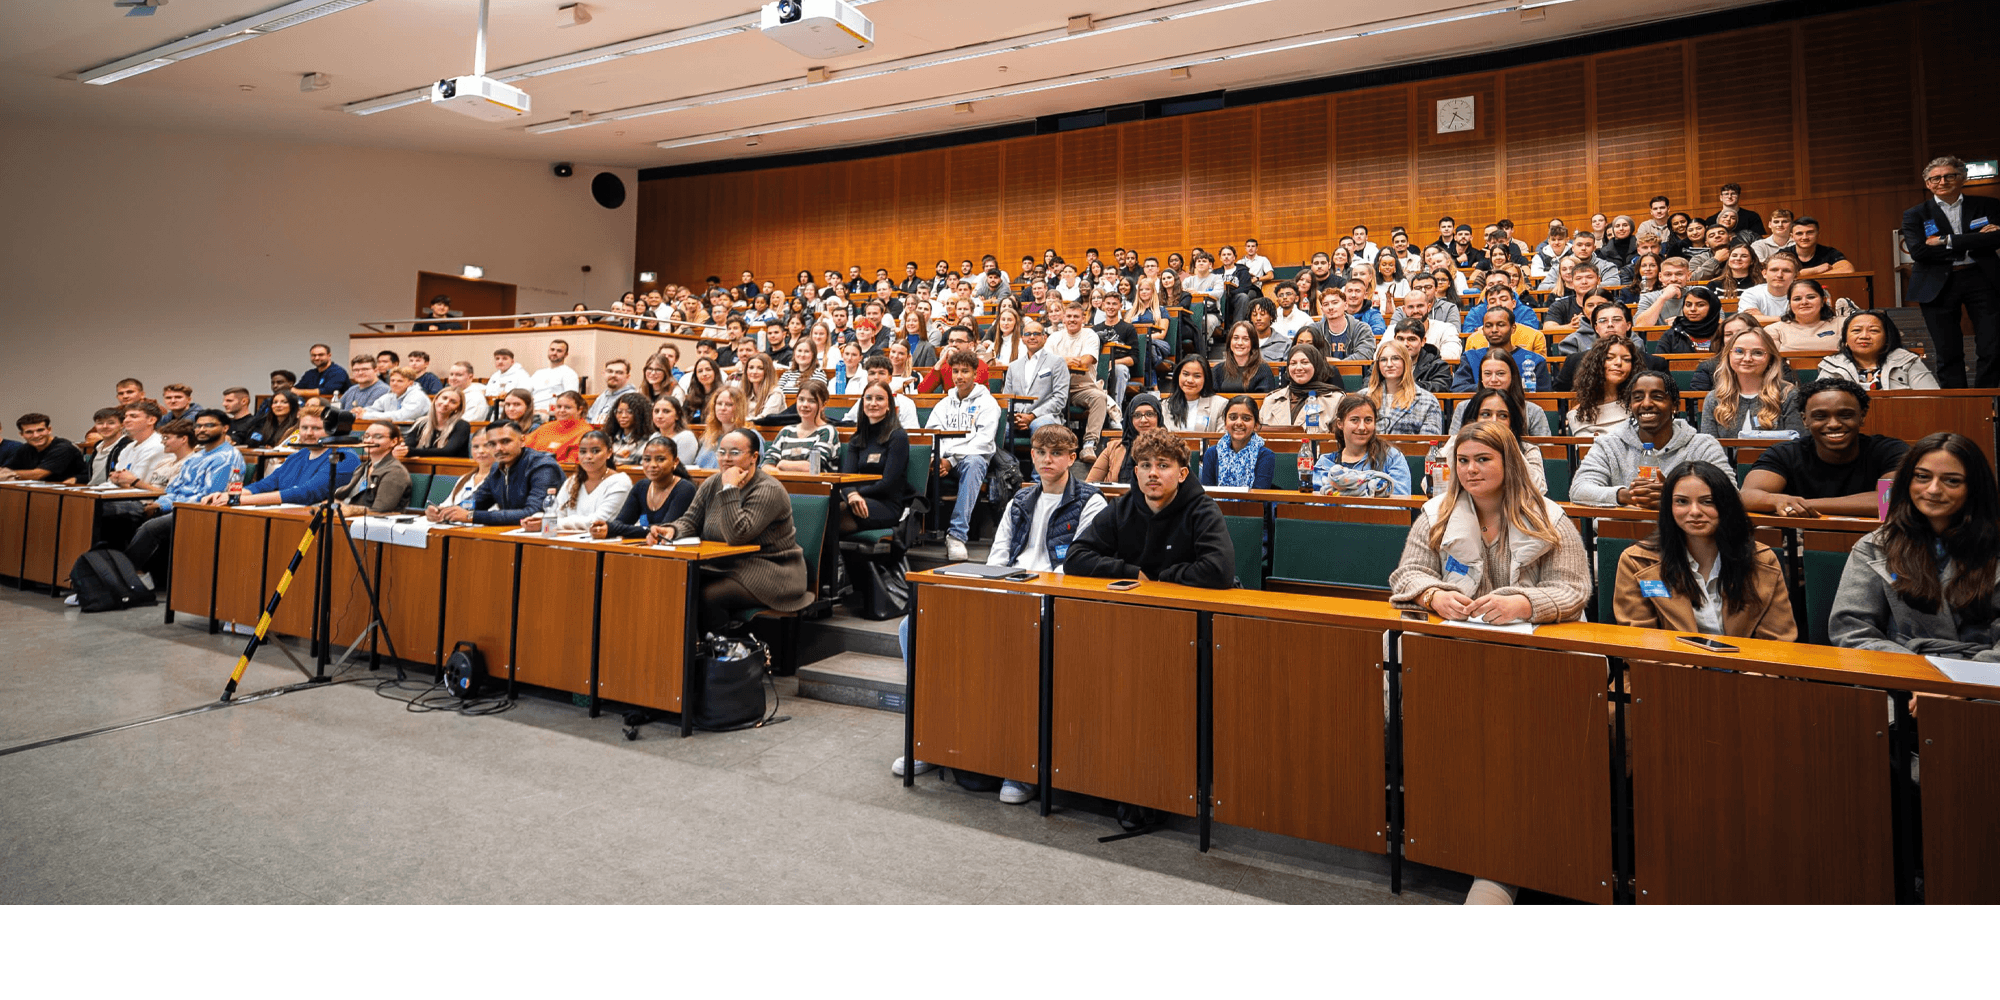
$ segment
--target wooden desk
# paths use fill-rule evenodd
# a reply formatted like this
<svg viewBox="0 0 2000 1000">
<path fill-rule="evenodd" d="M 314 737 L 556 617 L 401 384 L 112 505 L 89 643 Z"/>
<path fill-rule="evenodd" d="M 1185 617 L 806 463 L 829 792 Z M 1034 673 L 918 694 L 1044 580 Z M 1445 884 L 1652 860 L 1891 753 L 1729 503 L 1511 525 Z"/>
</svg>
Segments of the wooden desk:
<svg viewBox="0 0 2000 1000">
<path fill-rule="evenodd" d="M 33 485 L 20 482 L 0 483 L 0 574 L 14 577 L 20 587 L 37 582 L 58 591 L 70 585 L 70 571 L 77 560 L 95 544 L 100 504 L 111 500 L 151 500 L 152 495 L 141 490 L 97 490 L 86 487 Z"/>
<path fill-rule="evenodd" d="M 1985 847 L 1995 799 L 1990 763 L 2000 740 L 2000 708 L 1955 699 L 1996 697 L 2000 689 L 1953 682 L 1919 656 L 1738 639 L 1739 653 L 1711 653 L 1678 642 L 1670 632 L 1577 622 L 1509 634 L 1401 614 L 1384 602 L 1246 590 L 1212 591 L 1153 582 L 1113 594 L 1107 580 L 1043 574 L 1023 583 L 919 574 L 906 753 L 1005 776 L 1049 772 L 1050 786 L 1183 813 L 1190 767 L 1205 848 L 1212 819 L 1370 851 L 1397 840 L 1391 871 L 1398 880 L 1402 856 L 1576 898 L 1608 901 L 1627 891 L 1635 901 L 1865 899 L 1896 898 L 1893 781 L 1886 692 L 1938 693 L 1920 704 L 1952 746 L 1923 748 L 1943 774 L 1925 808 L 1924 842 L 1962 899 L 2000 899 L 2000 868 Z M 1026 728 L 1041 715 L 1040 766 L 1027 769 Z M 1631 791 L 1616 735 L 1630 718 Z M 1632 705 L 1620 705 L 1613 679 L 1630 665 Z M 1029 691 L 1035 661 L 1046 665 L 1039 699 Z M 966 620 L 996 623 L 984 636 L 963 635 Z M 1395 658 L 1382 660 L 1383 637 L 1401 638 Z M 1382 715 L 1384 673 L 1389 681 L 1388 718 Z"/>
</svg>

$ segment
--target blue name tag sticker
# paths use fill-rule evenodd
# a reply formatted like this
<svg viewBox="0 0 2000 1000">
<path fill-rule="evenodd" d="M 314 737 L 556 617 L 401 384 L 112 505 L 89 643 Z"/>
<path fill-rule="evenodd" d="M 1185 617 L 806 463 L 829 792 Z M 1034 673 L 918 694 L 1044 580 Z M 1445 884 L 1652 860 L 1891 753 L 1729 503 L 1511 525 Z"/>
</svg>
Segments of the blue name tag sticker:
<svg viewBox="0 0 2000 1000">
<path fill-rule="evenodd" d="M 1470 575 L 1470 568 L 1452 556 L 1446 556 L 1443 567 L 1447 574 L 1462 575 Z"/>
<path fill-rule="evenodd" d="M 1069 551 L 1069 545 L 1065 544 L 1056 546 L 1053 553 L 1055 563 L 1060 564 L 1066 561 L 1067 552 Z"/>
<path fill-rule="evenodd" d="M 1643 596 L 1649 598 L 1670 598 L 1670 592 L 1664 581 L 1652 580 L 1640 580 L 1640 589 Z"/>
<path fill-rule="evenodd" d="M 1931 219 L 1924 222 L 1924 229 L 1926 237 L 1939 235 L 1939 229 L 1937 223 Z"/>
<path fill-rule="evenodd" d="M 1983 217 L 1975 219 L 1968 223 L 1968 230 L 1977 230 L 1989 224 L 1990 220 L 1988 217 Z"/>
</svg>

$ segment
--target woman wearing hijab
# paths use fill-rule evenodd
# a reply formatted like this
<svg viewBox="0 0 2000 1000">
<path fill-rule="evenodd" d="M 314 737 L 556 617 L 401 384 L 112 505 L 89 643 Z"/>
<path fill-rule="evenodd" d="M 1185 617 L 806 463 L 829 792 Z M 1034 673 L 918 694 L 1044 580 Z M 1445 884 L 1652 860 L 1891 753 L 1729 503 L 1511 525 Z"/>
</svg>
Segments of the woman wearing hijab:
<svg viewBox="0 0 2000 1000">
<path fill-rule="evenodd" d="M 1127 403 L 1124 413 L 1123 433 L 1119 439 L 1111 442 L 1099 452 L 1087 475 L 1086 481 L 1091 483 L 1116 482 L 1131 485 L 1135 483 L 1131 453 L 1128 442 L 1137 438 L 1142 432 L 1161 427 L 1164 410 L 1158 395 L 1140 392 Z"/>
<path fill-rule="evenodd" d="M 1684 289 L 1682 310 L 1671 326 L 1654 345 L 1653 352 L 1657 354 L 1678 354 L 1705 353 L 1711 351 L 1722 316 L 1721 298 L 1713 290 L 1704 286 L 1690 285 Z"/>
<path fill-rule="evenodd" d="M 1332 414 L 1342 392 L 1338 375 L 1319 350 L 1308 343 L 1291 347 L 1287 357 L 1284 387 L 1266 395 L 1260 414 L 1260 424 L 1272 426 L 1305 426 L 1308 401 L 1317 401 L 1320 409 L 1314 415 L 1322 426 L 1330 423 Z"/>
</svg>

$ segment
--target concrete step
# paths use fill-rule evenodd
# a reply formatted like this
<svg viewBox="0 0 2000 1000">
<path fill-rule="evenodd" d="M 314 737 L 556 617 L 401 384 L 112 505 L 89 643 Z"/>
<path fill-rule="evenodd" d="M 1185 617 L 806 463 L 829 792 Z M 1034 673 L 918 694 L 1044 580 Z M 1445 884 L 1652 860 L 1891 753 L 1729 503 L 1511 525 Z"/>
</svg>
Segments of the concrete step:
<svg viewBox="0 0 2000 1000">
<path fill-rule="evenodd" d="M 842 652 L 800 667 L 796 677 L 798 697 L 900 713 L 905 710 L 906 680 L 905 668 L 900 656 L 879 656 L 862 653 Z"/>
</svg>

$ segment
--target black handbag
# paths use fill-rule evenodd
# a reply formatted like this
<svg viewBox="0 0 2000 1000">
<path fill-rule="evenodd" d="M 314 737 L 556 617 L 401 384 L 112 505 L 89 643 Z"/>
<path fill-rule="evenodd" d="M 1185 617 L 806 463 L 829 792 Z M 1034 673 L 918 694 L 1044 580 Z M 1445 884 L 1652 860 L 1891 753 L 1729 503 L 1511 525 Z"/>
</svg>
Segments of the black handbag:
<svg viewBox="0 0 2000 1000">
<path fill-rule="evenodd" d="M 911 602 L 910 587 L 906 578 L 909 571 L 907 557 L 899 552 L 894 557 L 851 555 L 846 559 L 849 581 L 852 587 L 851 598 L 854 613 L 869 620 L 879 621 L 902 617 L 909 613 Z"/>
<path fill-rule="evenodd" d="M 769 663 L 768 646 L 749 636 L 723 637 L 710 633 L 697 646 L 697 664 L 699 682 L 692 718 L 693 725 L 701 730 L 716 731 L 744 728 L 760 722 L 766 710 L 764 679 Z"/>
</svg>

